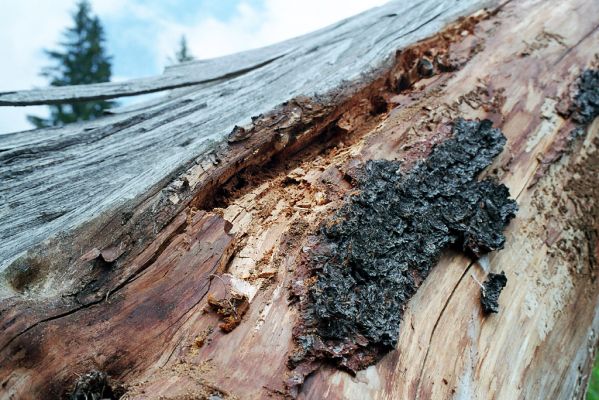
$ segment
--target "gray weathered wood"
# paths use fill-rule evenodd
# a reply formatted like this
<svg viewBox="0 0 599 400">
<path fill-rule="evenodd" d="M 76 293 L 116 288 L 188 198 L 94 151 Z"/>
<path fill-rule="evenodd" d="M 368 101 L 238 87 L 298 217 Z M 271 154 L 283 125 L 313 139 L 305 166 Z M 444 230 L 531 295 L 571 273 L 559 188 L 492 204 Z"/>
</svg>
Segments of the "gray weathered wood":
<svg viewBox="0 0 599 400">
<path fill-rule="evenodd" d="M 128 399 L 168 398 L 283 399 L 296 392 L 299 399 L 448 399 L 583 398 L 599 330 L 599 288 L 596 279 L 599 239 L 599 119 L 582 126 L 563 112 L 575 94 L 580 70 L 599 67 L 595 45 L 599 39 L 599 2 L 591 0 L 517 0 L 458 20 L 422 41 L 407 45 L 397 37 L 438 14 L 438 0 L 405 11 L 398 2 L 300 39 L 284 57 L 234 77 L 174 89 L 162 97 L 118 109 L 98 121 L 56 129 L 9 134 L 0 141 L 0 171 L 4 182 L 1 222 L 14 228 L 0 228 L 3 255 L 28 250 L 0 272 L 0 399 L 67 398 L 90 370 L 108 374 L 112 386 L 122 386 Z M 403 311 L 397 346 L 378 362 L 352 376 L 328 363 L 293 366 L 301 354 L 302 308 L 297 289 L 323 277 L 308 272 L 323 241 L 315 236 L 358 189 L 352 180 L 369 160 L 399 160 L 407 170 L 450 136 L 450 127 L 457 117 L 488 119 L 507 137 L 504 149 L 482 176 L 503 182 L 520 209 L 505 231 L 505 248 L 477 260 L 453 251 L 446 251 Z M 480 307 L 481 286 L 488 273 L 504 271 L 509 283 L 500 296 L 498 314 L 486 315 Z M 421 73 L 422 59 L 435 59 L 434 75 Z M 231 124 L 244 124 L 261 111 L 263 115 L 227 137 Z M 301 46 L 321 40 L 324 52 Z M 401 21 L 388 22 L 402 12 Z"/>
<path fill-rule="evenodd" d="M 161 189 L 159 184 L 222 141 L 235 125 L 247 124 L 252 116 L 267 112 L 287 100 L 300 95 L 321 96 L 362 81 L 375 71 L 390 65 L 396 50 L 430 35 L 458 16 L 482 7 L 485 3 L 477 0 L 457 1 L 424 0 L 415 3 L 404 1 L 390 3 L 311 34 L 269 47 L 213 60 L 193 62 L 170 68 L 162 76 L 124 82 L 0 94 L 0 103 L 6 105 L 50 103 L 64 101 L 105 98 L 144 93 L 189 85 L 194 87 L 151 102 L 146 106 L 91 122 L 74 124 L 59 128 L 28 131 L 0 136 L 0 270 L 29 248 L 59 233 L 69 231 L 101 215 L 108 215 L 123 204 L 136 205 L 145 198 L 142 194 Z"/>
<path fill-rule="evenodd" d="M 55 87 L 35 89 L 25 91 L 0 93 L 0 106 L 20 106 L 62 103 L 60 102 L 95 100 L 137 95 L 228 79 L 239 76 L 264 66 L 285 55 L 285 51 L 291 51 L 290 46 L 275 46 L 266 48 L 261 51 L 252 51 L 205 61 L 192 62 L 166 68 L 164 75 L 135 79 L 123 82 L 111 82 L 83 85 Z"/>
</svg>

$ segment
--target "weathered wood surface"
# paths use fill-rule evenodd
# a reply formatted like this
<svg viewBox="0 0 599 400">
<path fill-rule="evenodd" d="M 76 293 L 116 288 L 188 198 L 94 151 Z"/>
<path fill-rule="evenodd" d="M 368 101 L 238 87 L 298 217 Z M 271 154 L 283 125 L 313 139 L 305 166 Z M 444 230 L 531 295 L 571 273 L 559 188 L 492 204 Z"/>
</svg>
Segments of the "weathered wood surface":
<svg viewBox="0 0 599 400">
<path fill-rule="evenodd" d="M 102 230 L 91 224 L 78 230 L 77 242 L 66 236 L 50 243 L 60 245 L 7 269 L 12 295 L 0 303 L 0 392 L 7 398 L 53 397 L 71 389 L 79 374 L 98 368 L 128 387 L 128 398 L 199 398 L 217 393 L 224 398 L 283 398 L 297 308 L 287 300 L 300 254 L 321 221 L 337 209 L 352 186 L 343 178 L 357 163 L 378 158 L 414 160 L 424 157 L 435 143 L 447 138 L 447 124 L 456 117 L 491 119 L 509 138 L 505 151 L 486 172 L 508 185 L 521 210 L 508 228 L 506 248 L 477 263 L 459 254 L 447 252 L 411 301 L 402 323 L 397 350 L 355 377 L 325 366 L 307 378 L 299 398 L 499 398 L 581 398 L 599 330 L 599 286 L 596 279 L 598 253 L 599 121 L 586 128 L 584 136 L 563 148 L 573 124 L 556 113 L 555 107 L 583 68 L 597 65 L 596 44 L 599 40 L 599 4 L 592 1 L 512 1 L 472 28 L 478 17 L 412 48 L 404 57 L 418 59 L 426 50 L 439 51 L 451 41 L 450 55 L 467 62 L 458 70 L 418 81 L 412 89 L 396 95 L 387 83 L 406 66 L 406 58 L 362 89 L 354 91 L 333 107 L 303 100 L 278 109 L 288 116 L 300 107 L 306 133 L 280 147 L 280 139 L 253 137 L 216 150 L 210 163 L 180 172 L 193 188 L 220 189 L 209 201 L 195 190 L 166 190 L 166 199 L 178 199 L 179 208 L 148 200 L 140 207 L 131 209 L 140 216 L 131 230 L 118 213 Z M 224 285 L 249 296 L 251 306 L 238 327 L 226 334 L 218 329 L 219 316 L 206 310 L 207 292 L 219 298 L 227 295 Z M 500 299 L 500 314 L 486 317 L 480 312 L 478 280 L 484 280 L 484 268 L 494 272 L 505 271 L 510 280 Z M 279 153 L 265 168 L 251 167 L 241 174 L 235 173 L 246 157 L 259 165 Z M 122 234 L 151 238 L 141 242 L 121 240 Z M 34 260 L 43 273 L 22 273 Z M 387 101 L 387 111 L 380 111 L 376 95 Z M 152 215 L 143 213 L 152 207 L 161 209 Z M 77 243 L 77 256 L 73 256 L 71 244 Z M 266 127 L 254 134 L 271 134 Z M 86 232 L 101 232 L 100 239 Z M 69 270 L 55 273 L 60 265 Z M 287 117 L 277 127 L 290 123 Z"/>
<path fill-rule="evenodd" d="M 0 93 L 0 106 L 22 106 L 59 103 L 67 101 L 81 101 L 107 99 L 118 97 L 131 96 L 190 86 L 195 86 L 208 83 L 228 80 L 261 68 L 295 50 L 295 46 L 298 38 L 281 44 L 260 49 L 214 59 L 189 62 L 167 67 L 163 75 L 152 77 L 140 78 L 123 82 L 110 82 L 77 86 L 53 87 L 16 92 L 8 92 Z"/>
<path fill-rule="evenodd" d="M 35 104 L 73 99 L 104 98 L 142 93 L 193 84 L 194 90 L 177 92 L 182 96 L 169 97 L 148 107 L 90 123 L 70 125 L 63 128 L 23 132 L 0 136 L 0 269 L 19 254 L 51 236 L 77 227 L 95 218 L 99 227 L 119 212 L 126 213 L 139 206 L 141 201 L 162 188 L 184 168 L 193 168 L 194 160 L 207 153 L 230 132 L 233 126 L 249 124 L 252 117 L 272 110 L 276 106 L 296 96 L 322 96 L 321 103 L 338 101 L 343 89 L 349 90 L 392 63 L 394 51 L 434 33 L 448 22 L 485 4 L 477 0 L 459 1 L 426 0 L 412 4 L 395 2 L 311 34 L 273 46 L 222 58 L 186 64 L 168 69 L 163 76 L 131 82 L 110 83 L 73 88 L 67 87 L 2 94 L 2 104 Z"/>
</svg>

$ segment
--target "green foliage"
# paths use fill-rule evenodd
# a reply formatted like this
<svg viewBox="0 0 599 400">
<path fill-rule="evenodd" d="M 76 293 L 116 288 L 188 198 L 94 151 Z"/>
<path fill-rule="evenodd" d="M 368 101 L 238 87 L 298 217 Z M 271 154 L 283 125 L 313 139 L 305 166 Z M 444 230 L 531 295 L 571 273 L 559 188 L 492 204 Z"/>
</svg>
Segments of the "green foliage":
<svg viewBox="0 0 599 400">
<path fill-rule="evenodd" d="M 111 76 L 111 57 L 106 53 L 104 31 L 99 19 L 92 14 L 90 3 L 86 0 L 82 0 L 77 4 L 77 8 L 73 16 L 74 26 L 67 29 L 64 33 L 64 38 L 60 45 L 62 50 L 46 51 L 47 56 L 56 64 L 43 69 L 41 75 L 49 79 L 51 86 L 59 86 L 89 84 L 109 81 Z M 78 121 L 95 119 L 112 106 L 114 102 L 104 101 L 96 101 L 68 104 L 50 105 L 50 118 L 46 119 L 35 116 L 28 116 L 28 120 L 37 127 L 56 126 Z"/>
<path fill-rule="evenodd" d="M 191 61 L 195 59 L 188 49 L 186 37 L 183 35 L 180 39 L 179 46 L 179 50 L 176 52 L 175 57 L 175 61 L 176 63 L 180 63 L 188 61 Z"/>
<path fill-rule="evenodd" d="M 598 354 L 593 368 L 591 376 L 589 380 L 589 385 L 587 393 L 587 400 L 599 400 L 599 354 Z"/>
</svg>

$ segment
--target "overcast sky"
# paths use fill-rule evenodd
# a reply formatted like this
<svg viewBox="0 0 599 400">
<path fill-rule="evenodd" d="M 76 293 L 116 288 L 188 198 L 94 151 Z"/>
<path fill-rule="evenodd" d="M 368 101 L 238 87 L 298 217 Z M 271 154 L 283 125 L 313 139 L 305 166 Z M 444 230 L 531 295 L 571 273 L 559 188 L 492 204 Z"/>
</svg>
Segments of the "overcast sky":
<svg viewBox="0 0 599 400">
<path fill-rule="evenodd" d="M 113 57 L 113 80 L 122 80 L 137 77 L 160 74 L 177 47 L 180 36 L 185 33 L 191 53 L 198 58 L 210 58 L 266 45 L 309 32 L 386 2 L 386 0 L 91 0 L 92 9 L 100 18 L 106 30 L 108 51 Z M 64 28 L 72 24 L 71 14 L 75 6 L 75 0 L 0 0 L 0 46 L 3 60 L 0 64 L 0 92 L 46 86 L 46 81 L 38 75 L 42 67 L 49 64 L 42 49 L 55 49 Z M 27 114 L 45 115 L 47 107 L 28 107 L 10 108 L 0 107 L 0 134 L 32 128 L 25 118 Z"/>
</svg>

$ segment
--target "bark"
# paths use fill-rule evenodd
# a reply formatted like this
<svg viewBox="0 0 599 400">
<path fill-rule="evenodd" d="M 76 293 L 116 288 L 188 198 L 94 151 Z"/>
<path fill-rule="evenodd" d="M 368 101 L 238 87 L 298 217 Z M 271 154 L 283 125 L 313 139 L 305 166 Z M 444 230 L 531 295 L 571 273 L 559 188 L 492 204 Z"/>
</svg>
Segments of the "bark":
<svg viewBox="0 0 599 400">
<path fill-rule="evenodd" d="M 54 398 L 81 389 L 88 373 L 101 370 L 116 393 L 126 391 L 127 398 L 260 398 L 289 396 L 289 377 L 307 377 L 295 394 L 300 398 L 582 398 L 599 330 L 599 287 L 596 280 L 599 239 L 599 121 L 581 125 L 563 110 L 576 91 L 577 78 L 584 69 L 598 68 L 599 4 L 592 1 L 520 0 L 477 12 L 434 33 L 458 14 L 472 11 L 471 4 L 427 1 L 406 10 L 395 3 L 283 45 L 235 59 L 239 76 L 222 78 L 232 71 L 215 73 L 215 81 L 174 91 L 164 99 L 86 124 L 1 136 L 0 171 L 9 184 L 2 194 L 9 201 L 2 218 L 3 298 L 0 303 L 0 398 Z M 505 248 L 476 260 L 454 250 L 446 250 L 405 308 L 395 349 L 354 376 L 326 363 L 317 363 L 302 371 L 292 371 L 288 359 L 298 347 L 294 336 L 301 327 L 301 306 L 290 298 L 306 273 L 305 257 L 323 223 L 327 224 L 357 187 L 351 177 L 369 160 L 401 160 L 406 172 L 451 136 L 452 123 L 459 118 L 491 120 L 508 139 L 503 151 L 482 174 L 507 185 L 520 210 L 507 228 Z M 480 307 L 481 284 L 490 274 L 504 271 L 508 281 L 499 298 L 499 313 L 487 316 Z M 79 96 L 77 89 L 2 95 L 0 101 L 15 104 L 60 101 Z M 80 96 L 115 96 L 138 91 L 101 85 Z M 212 78 L 190 72 L 203 62 L 181 66 L 181 78 L 191 85 Z M 422 70 L 422 59 L 432 60 L 433 76 Z M 150 86 L 157 90 L 171 87 L 157 78 Z M 233 88 L 235 96 L 214 100 Z"/>
<path fill-rule="evenodd" d="M 211 155 L 236 125 L 249 125 L 254 116 L 270 112 L 282 103 L 296 97 L 308 96 L 314 104 L 331 111 L 354 91 L 373 81 L 375 76 L 393 63 L 395 51 L 435 33 L 451 20 L 484 5 L 474 0 L 440 2 L 428 0 L 406 8 L 397 4 L 378 9 L 306 36 L 269 47 L 214 60 L 200 61 L 170 68 L 161 76 L 132 82 L 53 88 L 0 95 L 8 105 L 106 98 L 123 95 L 131 95 L 185 85 L 195 85 L 175 90 L 173 95 L 92 123 L 68 125 L 62 128 L 16 133 L 2 136 L 0 147 L 0 170 L 2 205 L 2 229 L 0 233 L 0 260 L 2 267 L 28 249 L 52 236 L 86 225 L 84 232 L 73 236 L 88 236 L 76 245 L 79 252 L 86 252 L 91 247 L 103 248 L 118 240 L 111 235 L 103 240 L 97 238 L 116 215 L 122 214 L 110 231 L 136 230 L 121 228 L 121 221 L 126 220 L 128 227 L 139 223 L 137 215 L 151 203 L 148 213 L 158 220 L 156 230 L 162 229 L 166 223 L 154 215 L 170 207 L 167 220 L 184 207 L 193 196 L 203 191 L 211 171 L 199 177 L 201 170 L 210 169 L 215 161 Z M 189 191 L 175 204 L 165 200 L 171 195 L 162 191 L 187 169 L 193 176 Z M 272 130 L 256 136 L 256 141 L 273 141 Z M 250 148 L 240 159 L 253 158 Z M 248 164 L 262 161 L 247 160 L 237 162 Z M 289 127 L 299 121 L 288 120 Z M 45 257 L 56 261 L 58 255 Z M 309 123 L 305 115 L 300 122 Z"/>
</svg>

